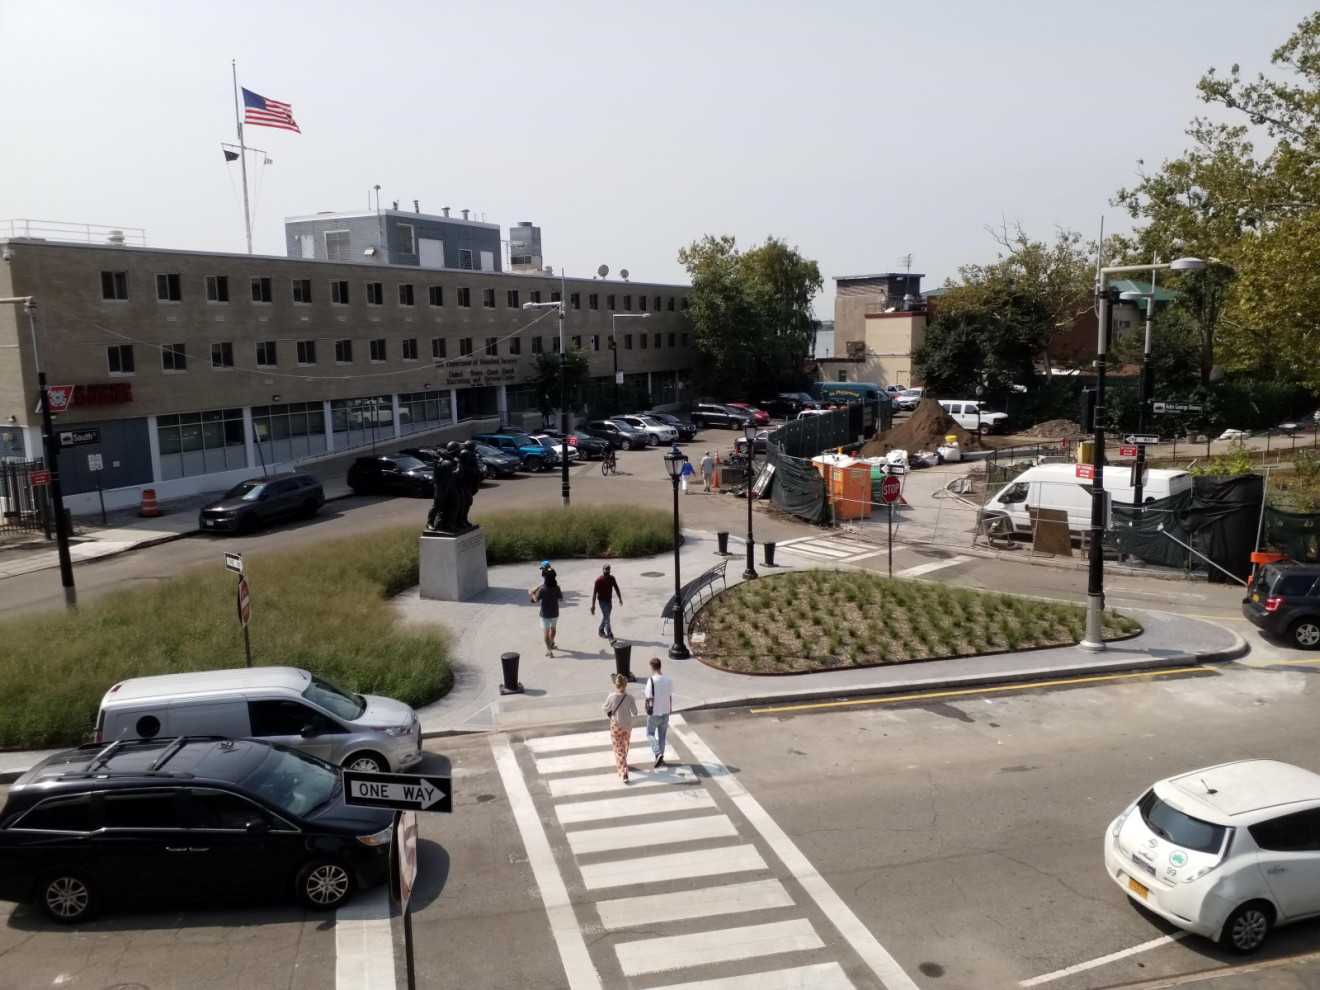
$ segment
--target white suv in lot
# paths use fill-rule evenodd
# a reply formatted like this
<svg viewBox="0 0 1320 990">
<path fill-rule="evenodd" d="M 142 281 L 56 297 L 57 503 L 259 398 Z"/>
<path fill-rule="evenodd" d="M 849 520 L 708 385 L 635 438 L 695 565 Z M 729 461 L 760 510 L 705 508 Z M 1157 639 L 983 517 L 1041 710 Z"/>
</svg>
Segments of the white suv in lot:
<svg viewBox="0 0 1320 990">
<path fill-rule="evenodd" d="M 1107 873 L 1132 900 L 1180 928 L 1218 941 L 1224 949 L 1243 955 L 1260 949 L 1270 928 L 1320 914 L 1320 774 L 1277 761 L 1256 759 L 1221 764 L 1159 781 L 1111 823 L 1103 845 Z"/>
</svg>

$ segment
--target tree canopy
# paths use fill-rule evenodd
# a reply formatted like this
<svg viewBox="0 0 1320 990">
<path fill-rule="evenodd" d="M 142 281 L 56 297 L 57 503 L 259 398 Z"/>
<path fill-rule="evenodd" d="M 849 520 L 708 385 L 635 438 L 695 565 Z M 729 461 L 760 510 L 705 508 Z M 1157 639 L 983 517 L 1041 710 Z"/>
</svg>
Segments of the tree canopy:
<svg viewBox="0 0 1320 990">
<path fill-rule="evenodd" d="M 561 356 L 558 352 L 542 352 L 535 356 L 535 372 L 529 384 L 535 392 L 537 407 L 544 417 L 548 418 L 552 410 L 562 409 L 560 374 Z M 590 379 L 589 360 L 581 347 L 571 346 L 564 358 L 564 374 L 569 407 L 573 412 L 581 412 L 585 407 L 586 388 Z"/>
</svg>

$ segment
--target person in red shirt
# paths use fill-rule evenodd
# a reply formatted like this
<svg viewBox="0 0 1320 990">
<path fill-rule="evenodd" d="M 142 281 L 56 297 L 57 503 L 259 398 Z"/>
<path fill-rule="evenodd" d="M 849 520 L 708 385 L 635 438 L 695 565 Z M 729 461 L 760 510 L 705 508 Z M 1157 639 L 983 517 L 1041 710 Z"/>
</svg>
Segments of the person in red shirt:
<svg viewBox="0 0 1320 990">
<path fill-rule="evenodd" d="M 622 595 L 618 583 L 611 573 L 610 564 L 605 564 L 599 577 L 594 581 L 591 602 L 591 615 L 595 614 L 596 607 L 599 602 L 602 617 L 598 631 L 599 637 L 608 639 L 612 646 L 615 639 L 611 623 L 611 612 L 613 605 L 613 596 L 617 594 L 619 603 L 622 604 Z"/>
</svg>

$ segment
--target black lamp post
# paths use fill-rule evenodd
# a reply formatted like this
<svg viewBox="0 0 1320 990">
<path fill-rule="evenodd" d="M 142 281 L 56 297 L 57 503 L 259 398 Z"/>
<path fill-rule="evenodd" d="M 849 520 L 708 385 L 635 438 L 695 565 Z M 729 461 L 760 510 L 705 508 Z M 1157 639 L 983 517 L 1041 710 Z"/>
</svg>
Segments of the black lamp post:
<svg viewBox="0 0 1320 990">
<path fill-rule="evenodd" d="M 570 401 L 567 384 L 567 353 L 564 336 L 565 306 L 561 293 L 561 300 L 557 302 L 542 303 L 530 302 L 523 304 L 524 310 L 553 308 L 557 309 L 559 345 L 559 380 L 561 421 L 560 425 L 561 497 L 562 505 L 567 508 L 570 504 L 570 481 L 568 447 L 568 437 L 570 433 Z"/>
<path fill-rule="evenodd" d="M 671 659 L 686 659 L 690 657 L 690 653 L 684 644 L 684 618 L 680 569 L 679 490 L 682 468 L 688 458 L 679 451 L 675 444 L 663 459 L 670 478 L 673 490 L 673 528 L 674 544 L 675 598 L 676 605 L 674 642 L 667 653 Z"/>
<path fill-rule="evenodd" d="M 618 364 L 617 327 L 617 320 L 621 318 L 627 319 L 632 318 L 648 318 L 652 315 L 648 312 L 637 314 L 611 314 L 611 341 L 610 346 L 613 353 L 614 387 L 614 411 L 615 415 L 623 413 L 620 396 L 620 378 Z"/>
<path fill-rule="evenodd" d="M 754 422 L 746 422 L 744 428 L 746 443 L 747 469 L 746 473 L 747 525 L 746 551 L 747 557 L 746 568 L 742 575 L 745 580 L 755 579 L 759 577 L 754 565 L 753 514 L 753 482 L 755 459 L 754 442 L 758 429 Z"/>
</svg>

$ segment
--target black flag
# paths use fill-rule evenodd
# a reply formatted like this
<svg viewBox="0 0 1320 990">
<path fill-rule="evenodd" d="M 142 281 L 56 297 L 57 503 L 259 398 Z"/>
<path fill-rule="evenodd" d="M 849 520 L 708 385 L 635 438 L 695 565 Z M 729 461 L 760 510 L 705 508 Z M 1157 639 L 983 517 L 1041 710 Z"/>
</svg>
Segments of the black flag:
<svg viewBox="0 0 1320 990">
<path fill-rule="evenodd" d="M 223 151 L 226 162 L 231 162 L 238 159 L 240 157 L 239 153 L 226 150 Z"/>
</svg>

